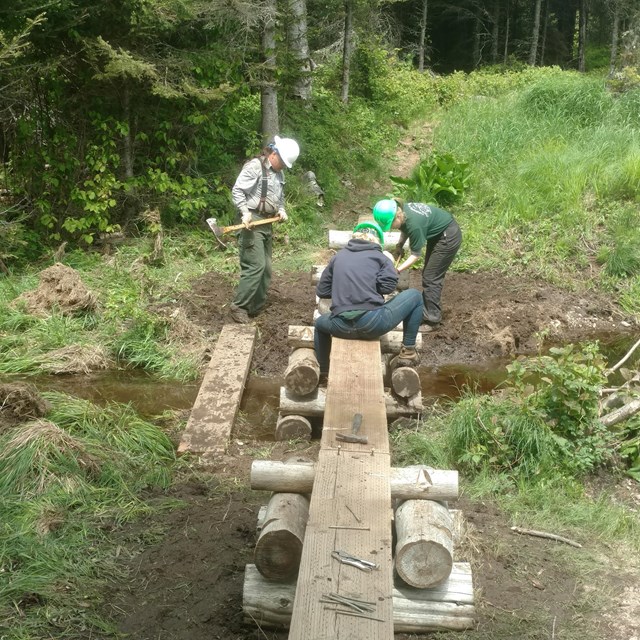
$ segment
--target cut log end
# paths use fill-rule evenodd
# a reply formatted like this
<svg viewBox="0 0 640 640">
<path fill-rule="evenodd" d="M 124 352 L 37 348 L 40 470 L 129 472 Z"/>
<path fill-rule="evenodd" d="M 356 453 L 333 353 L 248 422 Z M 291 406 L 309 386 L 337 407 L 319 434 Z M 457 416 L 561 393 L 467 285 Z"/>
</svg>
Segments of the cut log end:
<svg viewBox="0 0 640 640">
<path fill-rule="evenodd" d="M 310 421 L 304 417 L 299 415 L 288 415 L 279 417 L 275 430 L 275 441 L 283 441 L 295 439 L 310 440 L 312 435 L 312 429 Z"/>
<path fill-rule="evenodd" d="M 263 576 L 268 579 L 281 582 L 290 580 L 296 576 L 299 568 L 302 551 L 302 541 L 295 535 L 288 531 L 281 530 L 264 535 L 259 539 L 255 549 L 254 558 L 255 565 Z"/>
<path fill-rule="evenodd" d="M 452 552 L 439 543 L 432 541 L 421 541 L 406 545 L 396 557 L 395 566 L 399 577 L 408 585 L 417 588 L 430 588 L 441 584 L 449 577 L 453 564 Z"/>
<path fill-rule="evenodd" d="M 401 397 L 406 398 L 414 396 L 421 391 L 421 384 L 419 375 L 417 371 L 411 367 L 398 367 L 391 373 L 391 384 L 395 393 Z"/>
</svg>

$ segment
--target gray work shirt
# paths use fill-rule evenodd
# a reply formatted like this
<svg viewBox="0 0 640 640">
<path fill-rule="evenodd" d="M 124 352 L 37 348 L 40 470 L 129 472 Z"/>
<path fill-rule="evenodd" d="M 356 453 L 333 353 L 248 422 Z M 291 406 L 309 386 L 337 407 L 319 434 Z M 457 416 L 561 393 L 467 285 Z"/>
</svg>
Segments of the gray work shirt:
<svg viewBox="0 0 640 640">
<path fill-rule="evenodd" d="M 259 158 L 254 158 L 244 165 L 232 189 L 232 197 L 234 205 L 244 214 L 250 210 L 254 211 L 259 207 L 262 188 L 262 173 L 261 162 Z M 284 187 L 285 181 L 283 173 L 274 171 L 267 158 L 265 162 L 267 178 L 267 190 L 264 213 L 266 215 L 273 215 L 284 210 Z"/>
</svg>

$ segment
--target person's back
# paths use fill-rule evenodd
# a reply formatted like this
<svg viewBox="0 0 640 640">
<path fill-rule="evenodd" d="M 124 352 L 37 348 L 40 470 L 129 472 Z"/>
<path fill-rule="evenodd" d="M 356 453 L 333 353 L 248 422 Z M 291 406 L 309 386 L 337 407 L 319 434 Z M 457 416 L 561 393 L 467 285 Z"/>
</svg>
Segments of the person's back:
<svg viewBox="0 0 640 640">
<path fill-rule="evenodd" d="M 336 254 L 327 268 L 331 277 L 324 280 L 318 288 L 319 297 L 332 298 L 331 316 L 336 316 L 345 311 L 360 310 L 366 311 L 380 307 L 384 304 L 384 295 L 394 292 L 398 279 L 397 273 L 391 261 L 383 254 L 379 244 L 363 239 L 356 238 L 349 241 L 347 245 Z"/>
<path fill-rule="evenodd" d="M 398 294 L 386 303 L 384 297 L 394 291 L 398 281 L 398 274 L 391 256 L 382 250 L 381 244 L 384 240 L 384 234 L 377 223 L 364 222 L 355 227 L 353 239 L 334 256 L 322 274 L 316 289 L 319 298 L 332 298 L 331 313 L 321 315 L 315 322 L 315 351 L 323 376 L 328 373 L 332 337 L 368 340 L 376 339 L 388 332 L 399 323 L 403 322 L 403 345 L 400 356 L 406 365 L 416 365 L 420 360 L 414 348 L 422 314 L 422 303 L 420 291 L 409 289 Z"/>
</svg>

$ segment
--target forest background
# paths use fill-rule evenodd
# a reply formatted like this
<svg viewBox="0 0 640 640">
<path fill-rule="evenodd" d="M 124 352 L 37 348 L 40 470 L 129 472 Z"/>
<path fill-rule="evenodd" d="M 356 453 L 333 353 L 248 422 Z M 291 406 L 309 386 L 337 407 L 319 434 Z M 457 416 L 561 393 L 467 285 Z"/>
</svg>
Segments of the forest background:
<svg viewBox="0 0 640 640">
<path fill-rule="evenodd" d="M 203 273 L 237 273 L 236 254 L 211 251 L 205 217 L 233 220 L 229 191 L 244 159 L 256 153 L 274 133 L 295 137 L 302 147 L 299 162 L 287 175 L 288 242 L 275 247 L 279 269 L 307 269 L 330 224 L 350 224 L 355 219 L 336 219 L 332 207 L 352 191 L 380 183 L 397 146 L 416 123 L 428 122 L 434 131 L 412 176 L 392 183 L 417 198 L 450 206 L 464 226 L 465 243 L 453 269 L 470 272 L 495 270 L 571 288 L 604 292 L 632 319 L 640 314 L 640 17 L 636 1 L 518 0 L 287 2 L 124 0 L 118 2 L 5 0 L 0 5 L 0 376 L 26 378 L 52 370 L 51 354 L 66 346 L 101 347 L 107 362 L 143 369 L 159 379 L 196 380 L 202 373 L 204 351 L 177 349 L 172 322 L 158 312 L 159 303 L 173 299 Z M 150 487 L 168 487 L 175 475 L 190 473 L 162 426 L 145 421 L 129 407 L 96 407 L 59 393 L 48 393 L 46 419 L 0 432 L 0 520 L 4 543 L 0 551 L 0 631 L 8 638 L 114 636 L 118 634 L 94 607 L 110 571 L 119 576 L 118 555 L 104 540 L 124 523 L 155 510 L 143 497 Z M 393 436 L 397 462 L 449 465 L 463 471 L 470 496 L 501 498 L 504 512 L 527 514 L 527 524 L 594 540 L 597 549 L 581 569 L 587 576 L 614 539 L 618 559 L 638 555 L 638 512 L 608 501 L 581 484 L 603 470 L 640 479 L 640 422 L 636 414 L 608 428 L 599 416 L 608 369 L 596 345 L 568 346 L 543 356 L 512 363 L 507 393 L 497 396 L 469 395 L 419 428 Z M 77 270 L 101 300 L 101 307 L 71 318 L 57 312 L 38 318 L 14 301 L 36 285 L 38 271 L 60 259 Z M 623 386 L 629 402 L 638 402 L 637 374 L 630 359 Z M 312 170 L 323 189 L 324 208 L 303 178 Z M 574 626 L 576 637 L 589 637 L 589 617 Z M 577 567 L 554 558 L 561 570 L 578 571 Z M 371 192 L 369 205 L 384 194 Z"/>
</svg>

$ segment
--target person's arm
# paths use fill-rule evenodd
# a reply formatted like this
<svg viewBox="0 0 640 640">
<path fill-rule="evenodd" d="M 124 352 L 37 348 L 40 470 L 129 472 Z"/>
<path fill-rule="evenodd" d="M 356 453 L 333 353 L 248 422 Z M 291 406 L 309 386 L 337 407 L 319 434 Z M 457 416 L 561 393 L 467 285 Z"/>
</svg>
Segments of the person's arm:
<svg viewBox="0 0 640 640">
<path fill-rule="evenodd" d="M 398 282 L 398 274 L 392 262 L 385 258 L 382 262 L 380 270 L 377 275 L 376 286 L 377 291 L 381 294 L 384 295 L 391 293 L 396 289 Z"/>
<path fill-rule="evenodd" d="M 280 199 L 278 203 L 278 214 L 282 223 L 288 220 L 288 216 L 285 209 L 284 188 L 285 181 L 284 179 L 284 175 L 281 171 L 278 176 L 281 186 Z"/>
<path fill-rule="evenodd" d="M 417 256 L 412 253 L 403 263 L 398 266 L 397 270 L 399 273 L 409 268 L 419 260 L 421 256 Z"/>
<path fill-rule="evenodd" d="M 332 297 L 332 280 L 334 259 L 332 258 L 326 268 L 322 272 L 316 288 L 316 295 L 320 298 L 328 299 Z"/>
<path fill-rule="evenodd" d="M 409 236 L 403 231 L 401 231 L 399 240 L 397 244 L 394 252 L 394 256 L 396 260 L 400 260 L 404 254 L 404 246 Z"/>
</svg>

